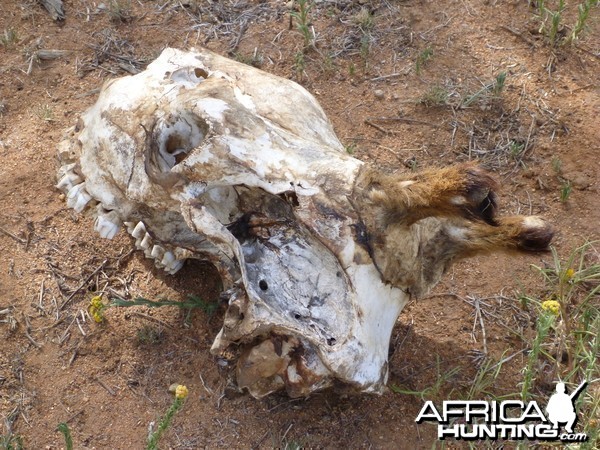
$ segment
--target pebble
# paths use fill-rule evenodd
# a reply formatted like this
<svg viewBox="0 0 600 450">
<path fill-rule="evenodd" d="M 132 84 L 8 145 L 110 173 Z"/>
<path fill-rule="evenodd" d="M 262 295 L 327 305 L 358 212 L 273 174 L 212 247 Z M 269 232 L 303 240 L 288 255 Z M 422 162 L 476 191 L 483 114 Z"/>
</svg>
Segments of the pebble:
<svg viewBox="0 0 600 450">
<path fill-rule="evenodd" d="M 384 99 L 385 95 L 384 91 L 380 89 L 378 89 L 374 91 L 374 96 L 378 99 Z"/>
</svg>

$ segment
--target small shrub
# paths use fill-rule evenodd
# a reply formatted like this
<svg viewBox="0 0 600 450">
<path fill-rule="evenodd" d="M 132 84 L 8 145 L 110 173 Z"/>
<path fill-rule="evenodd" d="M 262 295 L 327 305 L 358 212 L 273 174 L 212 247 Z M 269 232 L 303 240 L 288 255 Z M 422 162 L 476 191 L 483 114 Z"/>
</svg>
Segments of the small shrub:
<svg viewBox="0 0 600 450">
<path fill-rule="evenodd" d="M 449 101 L 450 94 L 444 86 L 440 85 L 434 85 L 420 97 L 419 102 L 420 103 L 426 106 L 440 106 L 447 105 Z"/>
<path fill-rule="evenodd" d="M 417 75 L 420 75 L 425 64 L 428 61 L 433 57 L 434 53 L 432 48 L 431 47 L 427 47 L 427 48 L 420 52 L 416 59 L 415 66 L 415 70 Z"/>
<path fill-rule="evenodd" d="M 10 48 L 14 46 L 19 40 L 18 34 L 17 33 L 15 29 L 11 28 L 7 28 L 7 30 L 6 28 L 1 36 L 0 34 L 0 45 L 1 45 L 6 48 Z"/>
</svg>

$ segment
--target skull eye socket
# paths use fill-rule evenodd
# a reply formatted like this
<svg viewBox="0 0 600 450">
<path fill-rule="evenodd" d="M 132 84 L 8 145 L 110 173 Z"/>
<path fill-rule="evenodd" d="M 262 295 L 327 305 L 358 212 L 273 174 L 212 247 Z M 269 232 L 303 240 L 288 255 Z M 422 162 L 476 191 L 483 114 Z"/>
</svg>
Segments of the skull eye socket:
<svg viewBox="0 0 600 450">
<path fill-rule="evenodd" d="M 185 160 L 190 151 L 196 147 L 202 142 L 206 135 L 208 130 L 208 125 L 195 116 L 189 115 L 182 115 L 178 117 L 171 117 L 164 119 L 159 119 L 154 128 L 153 138 L 155 151 L 153 153 L 151 160 L 160 172 L 168 172 L 175 166 Z"/>
</svg>

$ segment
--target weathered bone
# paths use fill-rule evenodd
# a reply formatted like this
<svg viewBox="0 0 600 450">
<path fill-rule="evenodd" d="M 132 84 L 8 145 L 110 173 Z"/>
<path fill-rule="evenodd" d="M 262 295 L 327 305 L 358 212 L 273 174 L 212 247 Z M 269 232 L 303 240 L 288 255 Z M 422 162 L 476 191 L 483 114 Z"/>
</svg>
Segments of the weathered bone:
<svg viewBox="0 0 600 450">
<path fill-rule="evenodd" d="M 517 217 L 496 219 L 495 181 L 473 164 L 388 177 L 348 155 L 316 100 L 300 85 L 205 51 L 187 52 L 168 49 L 142 73 L 107 82 L 96 104 L 88 110 L 59 150 L 64 166 L 59 172 L 58 187 L 66 190 L 68 204 L 81 211 L 92 199 L 100 204 L 96 228 L 104 236 L 111 239 L 122 222 L 136 241 L 136 246 L 168 272 L 175 273 L 188 257 L 211 261 L 220 272 L 228 301 L 223 327 L 213 343 L 212 352 L 224 358 L 234 354 L 236 383 L 257 398 L 283 388 L 292 396 L 302 396 L 334 384 L 365 392 L 380 392 L 387 379 L 387 357 L 390 334 L 400 312 L 410 297 L 425 294 L 456 259 L 494 250 L 540 250 L 546 248 L 552 236 L 551 228 L 538 218 Z"/>
</svg>

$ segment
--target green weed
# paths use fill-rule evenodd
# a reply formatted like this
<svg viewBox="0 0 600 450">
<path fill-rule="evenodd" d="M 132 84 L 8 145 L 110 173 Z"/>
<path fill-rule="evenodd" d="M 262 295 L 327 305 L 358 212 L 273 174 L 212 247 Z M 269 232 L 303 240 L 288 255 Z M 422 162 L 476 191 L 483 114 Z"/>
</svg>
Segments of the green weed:
<svg viewBox="0 0 600 450">
<path fill-rule="evenodd" d="M 493 391 L 493 388 L 496 384 L 505 360 L 501 359 L 499 362 L 495 363 L 492 359 L 486 358 L 485 361 L 478 370 L 473 380 L 469 385 L 469 388 L 466 394 L 466 399 L 471 400 L 478 400 L 486 396 L 496 397 Z"/>
<path fill-rule="evenodd" d="M 551 161 L 551 165 L 553 170 L 557 175 L 561 175 L 562 173 L 562 162 L 560 158 L 556 156 L 554 156 Z"/>
<path fill-rule="evenodd" d="M 509 144 L 509 153 L 511 158 L 515 160 L 519 160 L 525 148 L 525 144 L 512 140 L 511 140 Z"/>
<path fill-rule="evenodd" d="M 170 426 L 175 415 L 183 406 L 188 395 L 188 391 L 186 387 L 178 384 L 175 389 L 175 397 L 172 404 L 161 419 L 156 430 L 151 432 L 148 438 L 146 450 L 154 450 L 158 449 L 158 443 L 163 434 Z"/>
<path fill-rule="evenodd" d="M 538 318 L 536 326 L 536 334 L 534 339 L 528 356 L 526 368 L 524 370 L 524 377 L 521 390 L 521 398 L 523 402 L 528 401 L 535 371 L 534 369 L 540 355 L 542 348 L 542 344 L 548 335 L 550 330 L 554 326 L 555 320 L 555 315 L 550 312 L 543 312 Z"/>
<path fill-rule="evenodd" d="M 288 442 L 285 442 L 285 444 L 282 448 L 285 450 L 301 450 L 304 448 L 305 448 L 302 444 L 296 441 L 292 441 Z"/>
<path fill-rule="evenodd" d="M 567 38 L 567 42 L 572 43 L 576 42 L 579 38 L 580 34 L 586 29 L 588 20 L 589 20 L 591 8 L 599 5 L 599 0 L 587 0 L 582 3 L 578 5 L 578 16 L 577 21 L 571 33 Z"/>
<path fill-rule="evenodd" d="M 65 444 L 66 450 L 73 450 L 73 442 L 69 427 L 66 423 L 63 422 L 57 425 L 57 431 L 59 431 L 62 433 L 65 440 Z"/>
<path fill-rule="evenodd" d="M 219 304 L 206 302 L 198 297 L 189 295 L 186 301 L 174 301 L 166 299 L 155 301 L 139 297 L 132 300 L 127 300 L 117 297 L 112 298 L 108 306 L 111 307 L 122 307 L 143 306 L 152 307 L 175 306 L 184 309 L 192 310 L 195 309 L 200 309 L 210 315 L 214 314 Z"/>
<path fill-rule="evenodd" d="M 427 48 L 420 52 L 416 59 L 415 64 L 415 71 L 417 75 L 420 75 L 425 64 L 428 61 L 433 57 L 434 53 L 432 48 L 431 47 L 427 47 Z"/>
<path fill-rule="evenodd" d="M 39 119 L 47 122 L 51 122 L 55 120 L 53 108 L 49 105 L 47 104 L 43 104 L 45 105 L 39 105 L 35 110 L 35 114 Z"/>
<path fill-rule="evenodd" d="M 4 29 L 4 31 L 2 35 L 0 35 L 0 43 L 3 47 L 8 48 L 13 47 L 19 40 L 19 38 L 16 30 L 12 28 L 6 28 L 8 29 Z"/>
<path fill-rule="evenodd" d="M 10 433 L 6 435 L 0 435 L 0 450 L 23 450 L 24 446 L 22 437 Z"/>
<path fill-rule="evenodd" d="M 375 24 L 374 16 L 368 9 L 363 7 L 353 18 L 354 23 L 365 33 L 370 32 L 374 28 Z"/>
<path fill-rule="evenodd" d="M 566 203 L 568 200 L 571 194 L 572 190 L 572 185 L 570 181 L 568 180 L 564 180 L 561 184 L 560 189 L 560 193 L 559 198 L 562 203 Z"/>
<path fill-rule="evenodd" d="M 566 260 L 561 260 L 555 248 L 552 248 L 552 263 L 546 267 L 532 266 L 544 279 L 548 288 L 547 299 L 542 301 L 534 297 L 528 297 L 529 301 L 540 306 L 540 314 L 538 318 L 538 332 L 532 345 L 532 354 L 537 346 L 543 349 L 536 354 L 538 361 L 542 357 L 553 365 L 552 378 L 569 384 L 572 389 L 583 381 L 591 382 L 600 378 L 600 365 L 596 364 L 600 348 L 600 303 L 598 297 L 600 290 L 600 262 L 594 242 L 587 242 L 571 252 Z M 594 420 L 600 410 L 600 398 L 589 389 L 577 399 L 576 409 L 579 413 L 579 423 L 583 424 L 588 441 L 579 448 L 586 449 L 597 448 L 599 438 L 597 425 Z M 533 383 L 535 375 L 535 357 L 530 354 L 527 364 L 532 373 L 525 380 L 522 391 L 524 395 L 533 395 L 529 389 Z M 544 333 L 547 322 L 552 321 L 548 327 L 550 332 Z M 544 350 L 544 346 L 556 349 L 551 352 Z M 553 338 L 553 342 L 546 342 L 549 338 Z"/>
<path fill-rule="evenodd" d="M 449 104 L 450 93 L 444 86 L 436 84 L 427 91 L 419 98 L 418 102 L 426 106 L 443 106 Z"/>
<path fill-rule="evenodd" d="M 556 46 L 568 43 L 575 43 L 587 27 L 589 21 L 592 8 L 599 6 L 599 0 L 585 0 L 577 5 L 578 10 L 577 19 L 574 25 L 570 27 L 563 24 L 563 16 L 567 6 L 564 0 L 559 0 L 555 9 L 551 9 L 547 6 L 547 2 L 543 0 L 537 0 L 537 16 L 540 23 L 539 33 L 544 34 L 551 46 Z M 560 37 L 565 34 L 562 30 L 569 27 L 571 31 L 568 35 Z"/>
<path fill-rule="evenodd" d="M 307 0 L 297 0 L 298 10 L 291 12 L 291 17 L 295 19 L 296 28 L 300 33 L 302 35 L 304 43 L 304 50 L 308 49 L 312 45 L 314 38 L 313 34 L 310 27 L 310 19 L 309 14 L 313 6 L 313 4 Z"/>
<path fill-rule="evenodd" d="M 322 64 L 323 72 L 327 73 L 328 74 L 332 74 L 335 72 L 336 68 L 335 60 L 333 55 L 328 53 L 328 54 L 323 55 L 322 60 Z"/>
<path fill-rule="evenodd" d="M 295 69 L 297 79 L 301 79 L 304 77 L 306 65 L 306 61 L 304 53 L 301 51 L 297 51 L 294 57 L 294 71 Z"/>
<path fill-rule="evenodd" d="M 461 107 L 467 107 L 476 102 L 483 100 L 488 101 L 498 99 L 503 90 L 504 90 L 506 78 L 506 72 L 500 72 L 491 83 L 484 85 L 480 90 L 469 96 L 462 102 Z"/>
<path fill-rule="evenodd" d="M 372 38 L 369 33 L 364 33 L 361 37 L 359 51 L 361 59 L 363 60 L 363 64 L 365 68 L 368 66 L 368 60 L 370 53 Z"/>
<path fill-rule="evenodd" d="M 356 150 L 357 144 L 355 143 L 351 143 L 347 145 L 345 145 L 345 149 L 347 153 L 351 155 L 354 154 L 355 148 Z"/>
<path fill-rule="evenodd" d="M 356 68 L 354 64 L 354 63 L 351 62 L 348 68 L 348 72 L 349 76 L 354 76 L 356 73 Z"/>
</svg>

